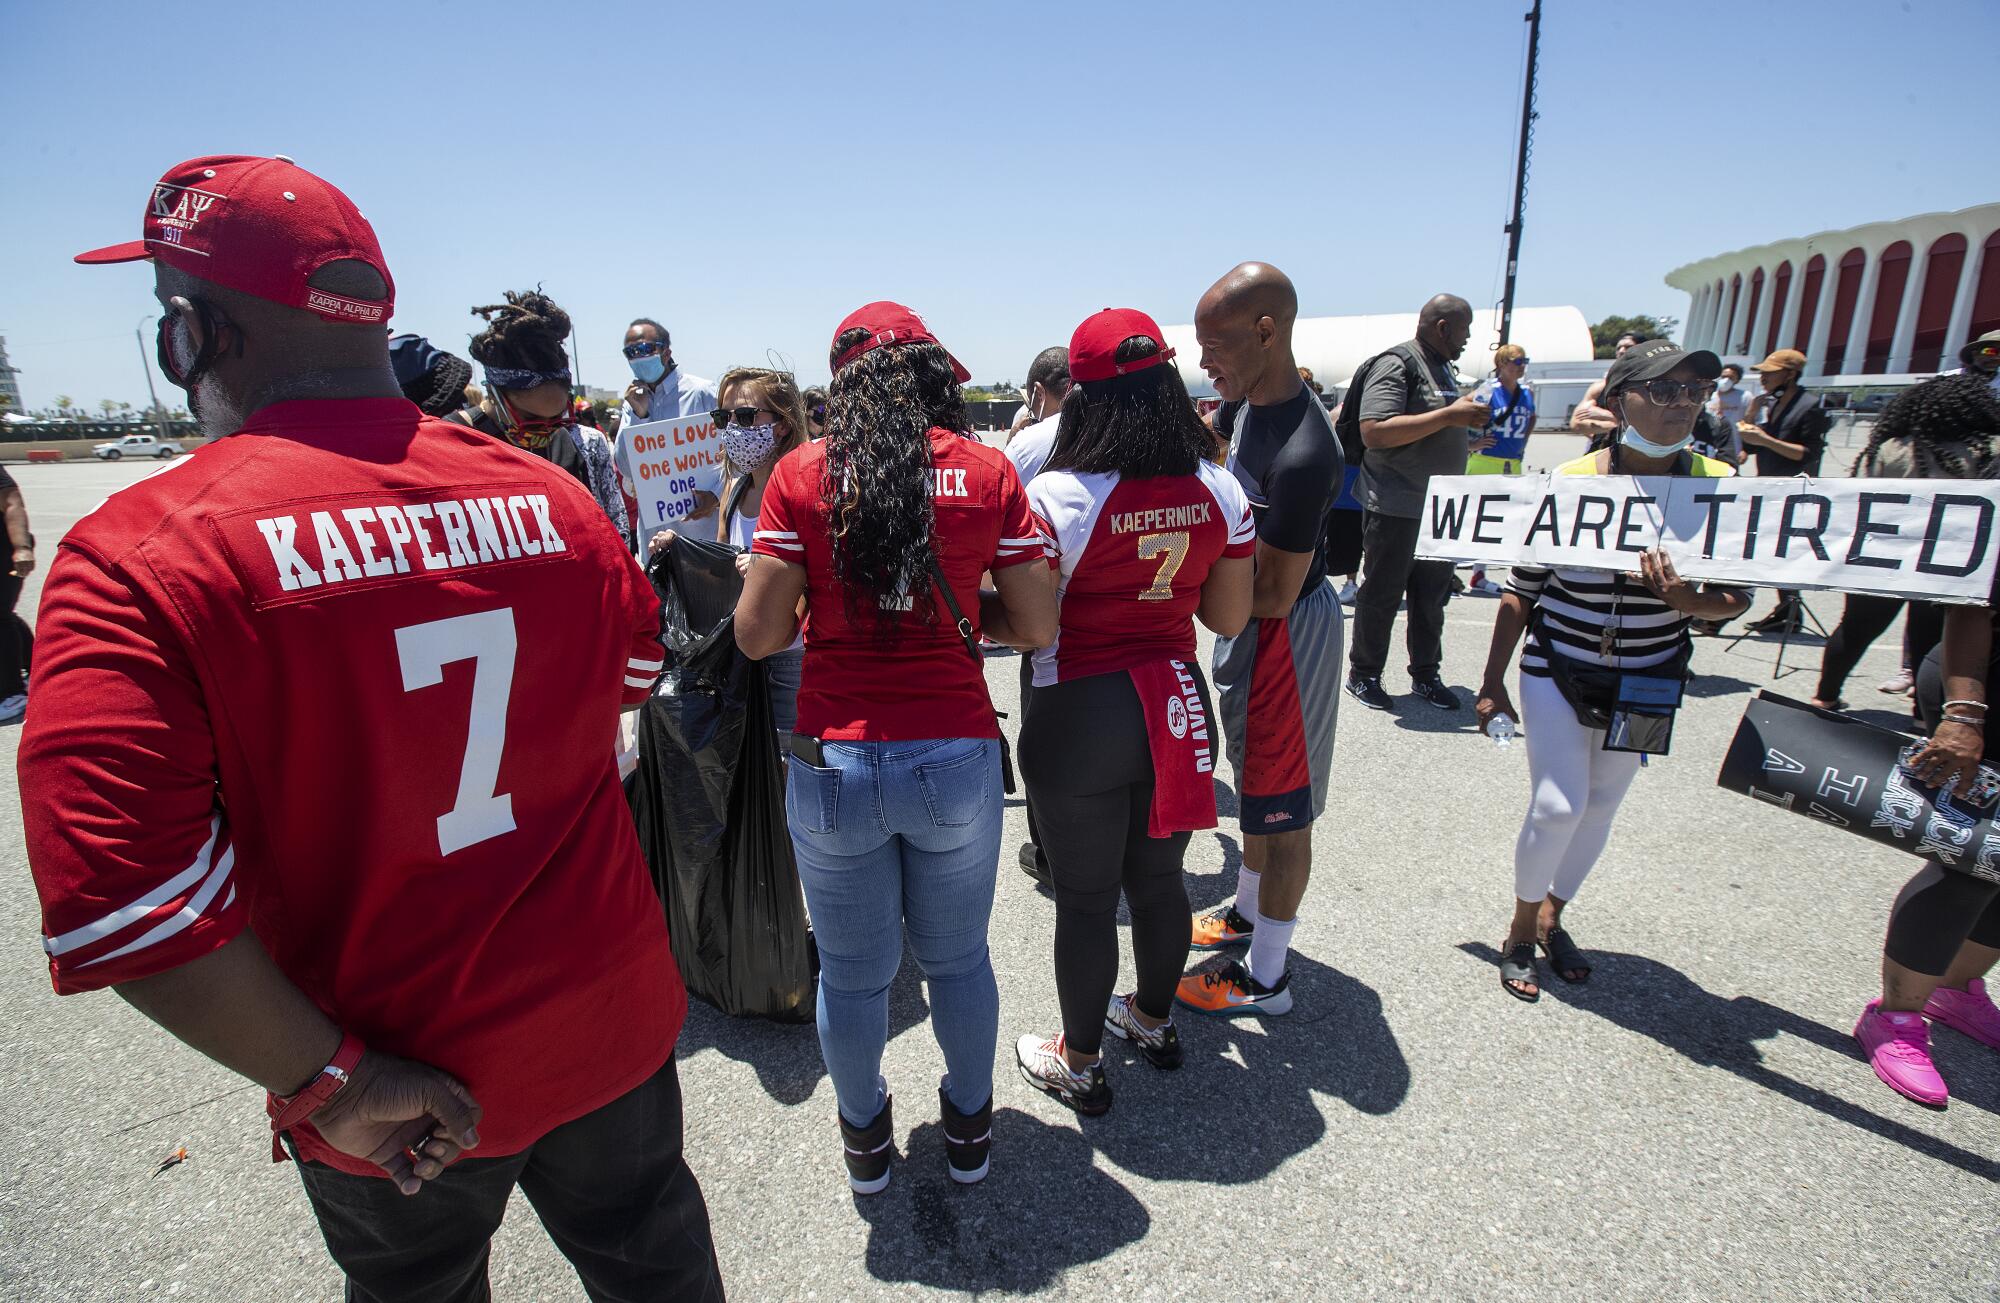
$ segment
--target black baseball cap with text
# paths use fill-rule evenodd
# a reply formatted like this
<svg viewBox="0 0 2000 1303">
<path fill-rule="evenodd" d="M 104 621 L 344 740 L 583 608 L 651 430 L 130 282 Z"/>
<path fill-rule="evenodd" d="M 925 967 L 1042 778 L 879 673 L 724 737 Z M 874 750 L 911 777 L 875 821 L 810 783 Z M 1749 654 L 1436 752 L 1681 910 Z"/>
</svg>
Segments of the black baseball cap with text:
<svg viewBox="0 0 2000 1303">
<path fill-rule="evenodd" d="M 1607 395 L 1619 392 L 1633 385 L 1662 377 L 1685 363 L 1692 363 L 1700 379 L 1711 380 L 1720 375 L 1721 363 L 1716 353 L 1706 350 L 1686 351 L 1671 340 L 1655 339 L 1636 344 L 1612 364 L 1606 376 L 1604 391 Z"/>
</svg>

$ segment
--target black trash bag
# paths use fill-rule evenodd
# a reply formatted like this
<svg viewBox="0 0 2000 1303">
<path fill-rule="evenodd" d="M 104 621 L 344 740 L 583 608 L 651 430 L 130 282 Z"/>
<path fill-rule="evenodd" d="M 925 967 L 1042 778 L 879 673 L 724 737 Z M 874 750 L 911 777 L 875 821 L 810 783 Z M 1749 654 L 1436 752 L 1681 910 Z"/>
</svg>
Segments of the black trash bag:
<svg viewBox="0 0 2000 1303">
<path fill-rule="evenodd" d="M 730 619 L 741 580 L 734 567 L 735 550 L 723 544 L 681 538 L 648 568 L 661 600 L 668 669 L 642 711 L 638 727 L 639 759 L 630 795 L 640 843 L 665 910 L 672 945 L 687 989 L 726 1013 L 804 1022 L 813 1018 L 814 955 L 785 814 L 784 793 L 764 667 L 736 652 Z"/>
</svg>

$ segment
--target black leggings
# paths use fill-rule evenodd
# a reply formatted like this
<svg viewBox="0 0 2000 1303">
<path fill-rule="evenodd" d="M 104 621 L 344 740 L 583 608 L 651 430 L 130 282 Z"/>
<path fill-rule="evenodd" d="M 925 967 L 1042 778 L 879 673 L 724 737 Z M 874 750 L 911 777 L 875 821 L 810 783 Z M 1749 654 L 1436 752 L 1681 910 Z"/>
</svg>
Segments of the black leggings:
<svg viewBox="0 0 2000 1303">
<path fill-rule="evenodd" d="M 1155 839 L 1146 834 L 1155 781 L 1142 710 L 1129 676 L 1116 671 L 1034 689 L 1020 744 L 1022 768 L 1053 875 L 1057 906 L 1054 948 L 1056 980 L 1066 1042 L 1076 1051 L 1091 1055 L 1100 1049 L 1105 1013 L 1117 981 L 1117 908 L 1121 885 L 1131 913 L 1138 1007 L 1150 1017 L 1166 1018 L 1188 954 L 1191 914 L 1181 869 L 1190 833 Z M 1188 661 L 1207 706 L 1210 694 L 1197 666 Z"/>
<path fill-rule="evenodd" d="M 1823 701 L 1837 700 L 1845 682 L 1868 647 L 1887 629 L 1904 602 L 1900 599 L 1861 594 L 1846 595 L 1842 615 L 1825 644 L 1817 697 Z M 1909 665 L 1919 665 L 1941 639 L 1944 608 L 1932 602 L 1909 602 L 1905 651 Z"/>
<path fill-rule="evenodd" d="M 1966 941 L 1988 948 L 2000 948 L 2000 885 L 1928 863 L 1903 888 L 1892 908 L 1884 950 L 1888 959 L 1915 972 L 1931 976 L 1943 976 Z M 1934 731 L 1941 714 L 1943 693 L 1937 648 L 1923 662 L 1917 677 L 1917 704 L 1928 731 Z M 2000 700 L 2000 650 L 1999 646 L 1987 672 L 1987 701 Z M 1994 738 L 1989 734 L 1987 762 L 1994 761 Z"/>
</svg>

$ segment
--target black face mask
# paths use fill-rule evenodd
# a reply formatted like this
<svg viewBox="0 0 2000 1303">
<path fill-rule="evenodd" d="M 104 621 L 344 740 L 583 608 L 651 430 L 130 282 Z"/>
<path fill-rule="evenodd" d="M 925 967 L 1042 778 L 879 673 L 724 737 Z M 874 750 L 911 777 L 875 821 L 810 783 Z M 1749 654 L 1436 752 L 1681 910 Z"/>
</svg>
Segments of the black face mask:
<svg viewBox="0 0 2000 1303">
<path fill-rule="evenodd" d="M 209 304 L 199 299 L 190 302 L 202 325 L 203 342 L 193 359 L 183 369 L 174 350 L 172 339 L 172 325 L 178 314 L 170 311 L 160 317 L 156 337 L 156 355 L 161 370 L 166 379 L 187 394 L 190 413 L 200 420 L 198 385 L 220 354 L 221 327 L 227 326 L 234 337 L 232 355 L 240 357 L 242 349 L 242 331 Z"/>
</svg>

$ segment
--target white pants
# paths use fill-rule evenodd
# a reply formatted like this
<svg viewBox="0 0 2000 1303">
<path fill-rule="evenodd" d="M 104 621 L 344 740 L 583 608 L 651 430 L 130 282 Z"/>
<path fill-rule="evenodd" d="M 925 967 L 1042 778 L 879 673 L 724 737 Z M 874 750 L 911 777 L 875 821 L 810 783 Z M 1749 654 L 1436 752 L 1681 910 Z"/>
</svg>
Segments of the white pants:
<svg viewBox="0 0 2000 1303">
<path fill-rule="evenodd" d="M 1552 678 L 1520 674 L 1520 695 L 1532 797 L 1516 846 L 1516 895 L 1518 900 L 1538 902 L 1550 894 L 1565 902 L 1574 898 L 1607 842 L 1613 818 L 1641 764 L 1638 754 L 1601 750 L 1605 732 L 1584 727 Z"/>
</svg>

